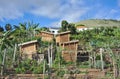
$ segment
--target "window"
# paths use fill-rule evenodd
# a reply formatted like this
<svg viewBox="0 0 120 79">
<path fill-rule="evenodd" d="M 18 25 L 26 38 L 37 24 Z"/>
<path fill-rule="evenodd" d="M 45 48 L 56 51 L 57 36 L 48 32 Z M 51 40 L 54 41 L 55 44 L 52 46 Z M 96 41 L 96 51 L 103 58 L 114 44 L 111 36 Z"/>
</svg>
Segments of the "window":
<svg viewBox="0 0 120 79">
<path fill-rule="evenodd" d="M 52 33 L 55 33 L 55 31 L 52 31 Z"/>
</svg>

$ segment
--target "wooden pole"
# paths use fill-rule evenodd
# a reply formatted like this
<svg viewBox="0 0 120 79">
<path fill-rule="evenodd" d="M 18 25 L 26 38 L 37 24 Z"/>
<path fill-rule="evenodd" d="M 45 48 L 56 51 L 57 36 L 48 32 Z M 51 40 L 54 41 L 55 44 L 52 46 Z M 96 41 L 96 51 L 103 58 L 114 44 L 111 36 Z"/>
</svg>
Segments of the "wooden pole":
<svg viewBox="0 0 120 79">
<path fill-rule="evenodd" d="M 96 58 L 95 53 L 97 52 L 94 52 L 94 58 L 93 56 L 94 62 L 94 68 L 96 68 Z"/>
<path fill-rule="evenodd" d="M 94 67 L 94 64 L 93 53 L 91 53 L 91 67 Z"/>
<path fill-rule="evenodd" d="M 118 75 L 120 78 L 120 65 L 118 65 Z M 118 61 L 120 61 L 120 54 L 118 52 L 118 58 L 119 60 Z M 119 62 L 119 63 L 120 63 L 120 62 Z"/>
<path fill-rule="evenodd" d="M 14 65 L 15 60 L 15 57 L 17 49 L 17 44 L 15 44 L 15 46 L 13 58 L 13 62 L 12 62 Z M 12 66 L 13 66 L 13 65 L 12 65 Z"/>
<path fill-rule="evenodd" d="M 3 74 L 4 70 L 4 66 L 6 54 L 6 49 L 4 49 L 4 53 L 3 58 L 1 70 L 1 77 Z"/>
<path fill-rule="evenodd" d="M 45 60 L 44 58 L 44 62 L 43 71 L 43 79 L 45 79 Z"/>
<path fill-rule="evenodd" d="M 50 65 L 50 49 L 48 45 L 48 63 L 49 67 L 48 74 L 49 79 L 50 79 L 50 73 L 51 75 L 50 67 L 51 63 Z"/>
<path fill-rule="evenodd" d="M 52 51 L 53 45 L 51 43 L 51 68 L 52 66 L 52 61 L 53 57 L 52 56 L 53 52 Z"/>
<path fill-rule="evenodd" d="M 103 58 L 103 50 L 104 49 L 100 48 L 100 52 L 101 64 L 101 70 L 104 70 Z"/>
<path fill-rule="evenodd" d="M 61 67 L 60 55 L 60 51 L 61 53 L 60 49 L 58 53 L 59 61 L 59 71 Z"/>
<path fill-rule="evenodd" d="M 50 50 L 48 46 L 48 62 L 49 68 L 51 64 L 50 63 Z"/>
<path fill-rule="evenodd" d="M 88 53 L 89 55 L 89 67 L 91 67 L 90 55 L 90 53 Z"/>
<path fill-rule="evenodd" d="M 75 54 L 76 54 L 75 57 L 75 65 L 77 68 L 77 60 L 78 48 L 78 44 L 74 43 L 76 47 Z"/>
<path fill-rule="evenodd" d="M 116 79 L 116 65 L 114 59 L 113 61 L 113 67 L 114 79 Z"/>
<path fill-rule="evenodd" d="M 112 50 L 109 48 L 108 50 L 110 51 L 108 51 L 110 56 L 112 59 L 113 71 L 113 79 L 116 79 L 116 63 L 115 65 L 116 61 L 115 63 L 115 58 Z M 109 45 L 109 47 L 110 47 L 110 46 Z"/>
</svg>

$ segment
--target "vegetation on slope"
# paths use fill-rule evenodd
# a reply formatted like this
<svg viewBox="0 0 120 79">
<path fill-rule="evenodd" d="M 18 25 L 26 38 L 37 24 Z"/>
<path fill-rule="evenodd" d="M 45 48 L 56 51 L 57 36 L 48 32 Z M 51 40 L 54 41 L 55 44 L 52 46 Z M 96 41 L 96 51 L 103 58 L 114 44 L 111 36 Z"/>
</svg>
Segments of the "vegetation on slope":
<svg viewBox="0 0 120 79">
<path fill-rule="evenodd" d="M 100 26 L 106 27 L 115 26 L 119 27 L 120 25 L 120 21 L 119 20 L 107 19 L 88 19 L 90 20 L 85 20 L 78 22 L 75 23 L 75 25 L 84 25 L 88 27 L 102 27 Z"/>
<path fill-rule="evenodd" d="M 19 61 L 21 61 L 19 57 L 19 51 L 17 51 L 17 54 L 15 60 L 16 60 L 13 64 L 13 56 L 15 45 L 15 43 L 21 43 L 25 41 L 36 39 L 38 39 L 39 38 L 34 38 L 35 34 L 39 31 L 44 30 L 49 30 L 45 28 L 40 28 L 39 29 L 38 24 L 31 23 L 25 24 L 27 23 L 23 23 L 13 27 L 14 29 L 11 28 L 11 25 L 8 24 L 6 27 L 6 30 L 4 30 L 1 26 L 0 29 L 0 54 L 1 62 L 0 60 L 1 67 L 2 69 L 2 66 L 6 67 L 6 69 L 9 68 L 13 68 L 13 66 L 16 62 L 19 66 L 16 69 L 17 73 L 28 73 L 25 71 L 29 70 L 27 71 L 31 70 L 33 74 L 34 73 L 43 73 L 43 63 L 42 66 L 41 66 L 37 64 L 36 65 L 36 61 L 34 61 L 31 63 L 32 61 L 26 59 L 25 61 L 21 62 Z M 114 48 L 120 48 L 120 27 L 102 27 L 89 30 L 81 31 L 77 32 L 73 24 L 68 23 L 67 21 L 63 21 L 61 31 L 68 31 L 68 30 L 73 32 L 71 38 L 72 39 L 78 39 L 80 41 L 79 43 L 81 46 L 86 48 L 86 50 L 91 52 L 91 55 L 93 55 L 95 49 L 97 48 L 101 48 L 105 49 L 106 52 L 107 50 L 107 54 L 111 57 L 114 64 L 110 64 L 117 67 L 117 68 L 115 69 L 120 70 L 120 64 L 119 53 L 118 55 L 112 52 L 111 50 Z M 66 63 L 63 59 L 62 61 L 61 55 L 58 53 L 62 51 L 58 51 L 57 53 L 56 51 L 56 57 L 54 62 L 53 60 L 53 68 L 56 68 L 57 65 L 57 68 L 56 73 L 61 76 L 64 72 L 60 74 L 59 72 L 61 67 L 64 67 L 69 64 L 73 66 L 73 62 Z M 4 65 L 3 62 L 5 53 L 3 52 L 7 49 L 6 59 L 5 60 Z M 96 57 L 96 60 L 100 60 L 100 56 L 98 54 Z M 47 67 L 49 66 L 46 63 L 46 70 L 44 71 L 48 71 L 48 69 L 52 69 Z M 89 65 L 90 62 L 88 60 L 87 64 L 86 62 L 83 63 Z M 103 61 L 104 59 L 105 58 L 103 54 Z M 38 69 L 40 71 L 35 71 Z M 78 61 L 77 63 L 74 63 L 75 64 L 77 65 Z M 31 64 L 33 65 L 31 67 Z M 96 66 L 91 66 L 94 67 Z M 96 51 L 95 53 L 97 53 Z M 102 65 L 98 65 L 100 66 Z M 99 68 L 101 67 L 97 67 Z M 96 62 L 97 64 L 97 61 Z"/>
</svg>

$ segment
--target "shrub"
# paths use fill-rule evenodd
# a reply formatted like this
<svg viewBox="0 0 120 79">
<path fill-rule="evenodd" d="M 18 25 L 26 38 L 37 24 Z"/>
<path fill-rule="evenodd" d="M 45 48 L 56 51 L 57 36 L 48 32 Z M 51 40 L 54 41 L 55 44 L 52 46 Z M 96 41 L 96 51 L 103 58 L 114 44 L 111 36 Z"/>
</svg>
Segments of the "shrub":
<svg viewBox="0 0 120 79">
<path fill-rule="evenodd" d="M 65 71 L 63 70 L 59 70 L 61 71 L 57 71 L 57 74 L 59 77 L 63 77 L 65 73 Z"/>
<path fill-rule="evenodd" d="M 19 63 L 19 66 L 16 68 L 15 69 L 16 73 L 32 73 L 36 74 L 41 73 L 43 72 L 43 68 L 44 64 L 43 62 L 40 64 L 37 63 L 37 61 L 28 59 L 25 60 Z M 48 70 L 48 66 L 45 62 L 45 71 Z"/>
</svg>

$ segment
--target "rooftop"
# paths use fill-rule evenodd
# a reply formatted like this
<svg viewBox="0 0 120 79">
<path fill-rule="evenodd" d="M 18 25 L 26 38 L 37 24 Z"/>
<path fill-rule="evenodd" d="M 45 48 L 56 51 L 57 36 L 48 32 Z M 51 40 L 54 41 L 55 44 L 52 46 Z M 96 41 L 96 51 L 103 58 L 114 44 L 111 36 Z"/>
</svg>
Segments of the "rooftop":
<svg viewBox="0 0 120 79">
<path fill-rule="evenodd" d="M 25 45 L 33 43 L 37 43 L 39 41 L 36 40 L 32 40 L 34 41 L 30 41 L 19 44 L 17 45 L 20 46 Z"/>
<path fill-rule="evenodd" d="M 65 31 L 67 32 L 63 32 L 56 34 L 59 35 L 71 33 L 70 31 Z"/>
<path fill-rule="evenodd" d="M 66 44 L 75 43 L 79 42 L 79 40 L 74 40 L 70 41 L 61 43 L 62 44 Z"/>
<path fill-rule="evenodd" d="M 41 31 L 41 33 L 45 33 L 49 34 L 54 35 L 53 33 L 44 31 Z"/>
</svg>

